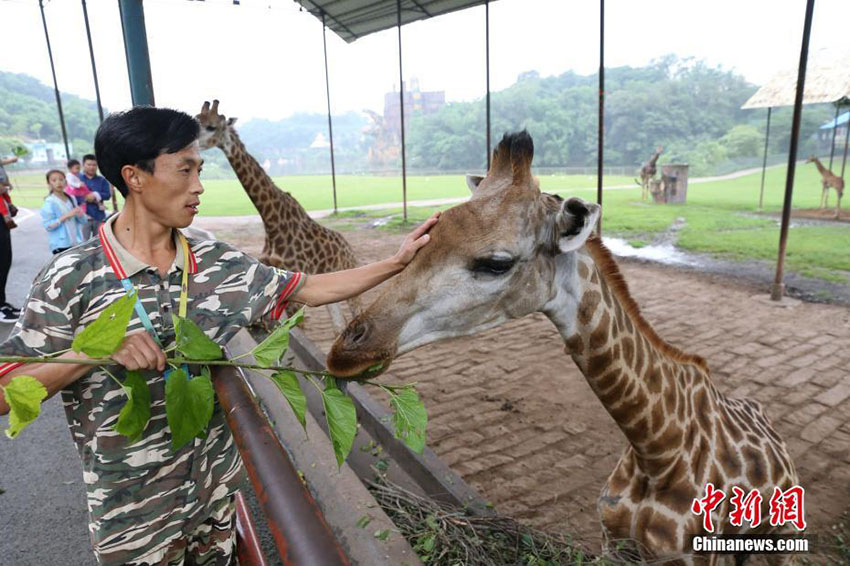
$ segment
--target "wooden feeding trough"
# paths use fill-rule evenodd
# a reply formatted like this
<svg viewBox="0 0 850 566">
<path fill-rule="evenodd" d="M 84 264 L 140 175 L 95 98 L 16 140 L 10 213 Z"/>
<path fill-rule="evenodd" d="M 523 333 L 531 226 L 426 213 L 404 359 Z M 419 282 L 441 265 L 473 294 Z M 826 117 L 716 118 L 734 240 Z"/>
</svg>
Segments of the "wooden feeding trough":
<svg viewBox="0 0 850 566">
<path fill-rule="evenodd" d="M 660 166 L 661 172 L 661 179 L 652 179 L 650 182 L 650 189 L 654 202 L 659 203 L 686 203 L 688 172 L 689 164 L 668 164 Z"/>
</svg>

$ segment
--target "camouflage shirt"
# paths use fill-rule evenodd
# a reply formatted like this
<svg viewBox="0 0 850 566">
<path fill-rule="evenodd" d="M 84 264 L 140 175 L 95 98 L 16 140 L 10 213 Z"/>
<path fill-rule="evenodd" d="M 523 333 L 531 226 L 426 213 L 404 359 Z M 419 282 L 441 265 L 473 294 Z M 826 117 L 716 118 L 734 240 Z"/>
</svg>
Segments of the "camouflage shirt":
<svg viewBox="0 0 850 566">
<path fill-rule="evenodd" d="M 69 427 L 82 461 L 87 494 L 92 544 L 99 563 L 122 563 L 162 553 L 170 542 L 190 531 L 226 501 L 243 480 L 242 463 L 217 400 L 206 439 L 196 439 L 176 452 L 171 449 L 164 400 L 165 380 L 156 372 L 144 372 L 151 394 L 151 417 L 142 439 L 132 445 L 112 429 L 126 398 L 121 388 L 104 372 L 96 368 L 61 392 Z M 176 259 L 164 278 L 156 269 L 141 262 L 120 245 L 112 231 L 112 219 L 102 226 L 100 236 L 57 256 L 37 277 L 22 314 L 10 338 L 0 346 L 0 355 L 42 355 L 69 348 L 75 335 L 97 318 L 104 309 L 126 294 L 119 279 L 126 277 L 133 284 L 164 348 L 173 344 L 175 336 L 171 315 L 178 307 L 182 270 L 189 269 L 188 316 L 221 346 L 243 327 L 267 313 L 279 318 L 287 299 L 299 289 L 307 277 L 260 264 L 257 260 L 222 242 L 189 239 L 190 251 L 187 266 L 175 233 Z M 128 331 L 143 330 L 142 323 L 134 311 Z M 111 371 L 120 381 L 125 378 L 124 368 L 114 366 Z M 1 376 L 21 364 L 0 365 Z"/>
</svg>

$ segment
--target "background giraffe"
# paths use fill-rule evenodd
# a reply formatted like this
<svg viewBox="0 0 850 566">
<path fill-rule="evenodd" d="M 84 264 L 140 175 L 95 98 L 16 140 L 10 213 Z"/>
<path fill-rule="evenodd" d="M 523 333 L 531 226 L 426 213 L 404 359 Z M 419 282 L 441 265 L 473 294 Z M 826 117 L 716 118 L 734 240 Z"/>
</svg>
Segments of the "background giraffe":
<svg viewBox="0 0 850 566">
<path fill-rule="evenodd" d="M 353 250 L 345 238 L 339 233 L 318 223 L 310 217 L 305 209 L 288 193 L 277 187 L 259 163 L 250 155 L 233 127 L 236 119 L 226 117 L 218 113 L 219 100 L 214 100 L 212 106 L 206 101 L 197 117 L 201 125 L 200 146 L 202 150 L 217 146 L 223 151 L 247 194 L 260 214 L 265 230 L 264 246 L 259 259 L 265 264 L 311 274 L 324 273 L 354 268 L 358 263 Z M 338 329 L 345 325 L 338 305 L 330 305 L 329 309 Z M 355 314 L 360 311 L 360 299 L 351 299 L 349 305 Z"/>
<path fill-rule="evenodd" d="M 807 163 L 814 163 L 816 166 L 822 178 L 822 195 L 820 207 L 826 209 L 828 205 L 829 187 L 835 188 L 837 195 L 837 200 L 835 214 L 835 218 L 838 218 L 840 213 L 840 203 L 843 195 L 844 185 L 844 179 L 834 174 L 828 169 L 822 165 L 820 161 L 814 156 L 807 158 Z"/>
<path fill-rule="evenodd" d="M 650 157 L 648 161 L 643 164 L 640 170 L 640 180 L 638 183 L 642 189 L 641 196 L 642 200 L 646 200 L 650 193 L 650 182 L 655 176 L 657 172 L 656 164 L 659 157 L 663 150 L 663 146 L 657 146 L 655 150 Z"/>
<path fill-rule="evenodd" d="M 431 241 L 406 269 L 388 284 L 379 298 L 351 323 L 331 348 L 327 367 L 338 376 L 354 376 L 380 362 L 385 370 L 394 357 L 437 340 L 481 332 L 533 312 L 542 311 L 556 325 L 570 355 L 605 408 L 624 434 L 629 444 L 599 497 L 598 507 L 609 552 L 628 560 L 670 560 L 674 563 L 712 563 L 717 556 L 691 554 L 689 535 L 702 532 L 702 519 L 691 511 L 695 500 L 704 496 L 707 482 L 728 494 L 725 505 L 711 515 L 721 534 L 787 532 L 788 527 L 773 527 L 764 519 L 757 528 L 730 525 L 728 501 L 734 487 L 759 491 L 763 519 L 776 487 L 786 490 L 799 483 L 786 446 L 771 426 L 757 402 L 727 398 L 712 384 L 706 362 L 663 341 L 640 313 L 613 258 L 598 238 L 590 236 L 601 211 L 598 205 L 540 193 L 529 174 L 534 145 L 524 131 L 504 138 L 495 152 L 487 178 L 472 178 L 473 199 L 446 211 L 431 232 Z M 792 561 L 788 556 L 771 555 L 774 564 Z"/>
</svg>

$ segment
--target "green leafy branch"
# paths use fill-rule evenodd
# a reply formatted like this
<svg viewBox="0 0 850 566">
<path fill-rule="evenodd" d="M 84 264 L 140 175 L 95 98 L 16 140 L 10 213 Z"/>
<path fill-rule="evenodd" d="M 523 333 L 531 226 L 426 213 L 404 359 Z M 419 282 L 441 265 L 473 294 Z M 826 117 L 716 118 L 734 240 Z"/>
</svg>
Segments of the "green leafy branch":
<svg viewBox="0 0 850 566">
<path fill-rule="evenodd" d="M 340 389 L 330 374 L 277 365 L 287 352 L 291 330 L 303 319 L 303 308 L 279 326 L 252 350 L 226 361 L 222 349 L 191 320 L 174 316 L 175 344 L 164 351 L 175 355 L 165 358 L 171 369 L 165 387 L 167 421 L 172 433 L 172 448 L 176 451 L 196 437 L 205 438 L 214 407 L 214 391 L 209 367 L 223 365 L 266 372 L 283 396 L 306 431 L 306 399 L 297 376 L 302 374 L 320 393 L 331 439 L 337 462 L 341 466 L 351 449 L 357 430 L 356 410 L 353 401 Z M 87 364 L 100 367 L 121 387 L 127 398 L 113 429 L 133 444 L 141 439 L 151 416 L 151 394 L 146 380 L 140 371 L 127 371 L 123 383 L 106 368 L 118 364 L 109 357 L 119 348 L 124 338 L 135 304 L 135 294 L 130 294 L 109 306 L 98 318 L 75 337 L 70 350 L 90 357 L 84 360 L 56 358 L 61 352 L 42 357 L 0 357 L 0 362 Z M 394 386 L 364 382 L 379 387 L 389 395 L 397 437 L 419 454 L 424 450 L 427 413 L 413 385 Z M 41 402 L 49 395 L 43 385 L 32 376 L 16 376 L 0 390 L 10 408 L 9 428 L 4 432 L 13 439 L 39 416 Z M 201 375 L 190 377 L 182 367 L 188 364 L 201 366 Z M 255 364 L 240 363 L 239 359 L 251 355 Z M 378 372 L 380 365 L 366 371 L 367 376 Z"/>
</svg>

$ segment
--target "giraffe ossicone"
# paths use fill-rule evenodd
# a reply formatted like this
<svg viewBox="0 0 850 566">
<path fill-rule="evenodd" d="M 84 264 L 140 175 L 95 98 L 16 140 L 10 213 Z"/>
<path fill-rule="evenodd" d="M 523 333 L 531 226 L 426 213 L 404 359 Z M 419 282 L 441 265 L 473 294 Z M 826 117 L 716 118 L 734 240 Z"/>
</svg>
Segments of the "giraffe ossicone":
<svg viewBox="0 0 850 566">
<path fill-rule="evenodd" d="M 622 557 L 701 563 L 708 556 L 691 554 L 689 535 L 700 533 L 701 519 L 692 512 L 693 500 L 702 496 L 708 482 L 730 494 L 731 486 L 758 491 L 767 502 L 776 486 L 787 489 L 798 483 L 788 450 L 755 401 L 726 398 L 711 382 L 707 361 L 663 341 L 641 314 L 612 255 L 592 232 L 602 209 L 594 203 L 542 193 L 530 172 L 534 145 L 526 131 L 505 136 L 496 148 L 486 177 L 467 179 L 473 195 L 469 201 L 445 211 L 431 231 L 431 240 L 405 270 L 388 283 L 375 302 L 364 310 L 335 342 L 326 362 L 330 371 L 341 377 L 355 377 L 379 362 L 385 371 L 396 356 L 441 339 L 475 334 L 531 313 L 542 312 L 557 326 L 569 354 L 629 443 L 598 499 L 599 514 L 609 551 Z M 762 524 L 756 532 L 726 523 L 722 527 L 724 533 L 778 533 L 784 528 Z M 791 560 L 783 555 L 775 563 Z"/>
</svg>

